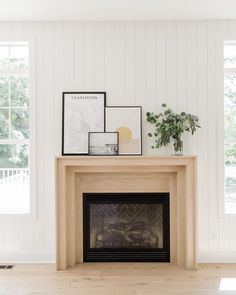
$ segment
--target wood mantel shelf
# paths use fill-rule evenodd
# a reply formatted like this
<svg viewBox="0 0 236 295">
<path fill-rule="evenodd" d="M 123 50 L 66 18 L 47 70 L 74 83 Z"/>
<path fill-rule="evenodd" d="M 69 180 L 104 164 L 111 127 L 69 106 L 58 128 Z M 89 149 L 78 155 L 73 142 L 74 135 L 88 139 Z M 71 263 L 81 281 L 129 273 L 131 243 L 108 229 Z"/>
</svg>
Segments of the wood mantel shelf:
<svg viewBox="0 0 236 295">
<path fill-rule="evenodd" d="M 63 156 L 56 158 L 56 194 L 57 254 L 56 259 L 57 265 L 57 269 L 60 270 L 75 266 L 75 263 L 83 263 L 82 208 L 82 196 L 83 192 L 125 192 L 166 191 L 170 191 L 170 241 L 171 263 L 175 263 L 179 265 L 184 266 L 188 269 L 197 269 L 197 247 L 196 211 L 197 207 L 196 203 L 197 199 L 196 187 L 196 174 L 197 160 L 196 156 L 87 156 Z"/>
</svg>

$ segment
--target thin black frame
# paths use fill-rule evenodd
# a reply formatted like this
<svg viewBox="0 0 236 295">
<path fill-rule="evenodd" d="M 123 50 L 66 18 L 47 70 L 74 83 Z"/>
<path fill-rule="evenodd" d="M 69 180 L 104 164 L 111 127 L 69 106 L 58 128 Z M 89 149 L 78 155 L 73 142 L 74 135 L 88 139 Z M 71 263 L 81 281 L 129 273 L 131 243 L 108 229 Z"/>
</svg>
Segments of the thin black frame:
<svg viewBox="0 0 236 295">
<path fill-rule="evenodd" d="M 170 194 L 167 192 L 142 192 L 136 193 L 124 192 L 122 193 L 83 193 L 83 261 L 86 262 L 170 262 Z M 146 204 L 145 199 L 149 201 L 148 204 L 163 204 L 163 248 L 131 248 L 90 248 L 90 211 L 89 204 L 124 204 L 124 202 L 130 204 Z M 119 256 L 115 257 L 115 253 L 134 253 L 133 257 L 120 259 Z M 160 253 L 160 257 L 158 256 L 157 258 L 148 256 L 144 257 L 146 253 Z M 105 250 L 108 252 L 107 257 L 103 256 Z M 94 256 L 97 252 L 98 254 L 97 258 Z M 135 253 L 140 254 L 140 258 L 137 254 L 135 257 Z M 110 258 L 113 253 L 114 257 Z M 125 193 L 128 197 L 124 197 Z M 99 255 L 102 255 L 100 258 Z"/>
<path fill-rule="evenodd" d="M 106 106 L 106 92 L 96 92 L 98 91 L 90 92 L 92 91 L 88 92 L 79 91 L 77 92 L 62 92 L 62 155 L 65 156 L 75 156 L 84 155 L 88 155 L 88 153 L 65 153 L 64 144 L 64 132 L 65 132 L 64 128 L 64 124 L 65 108 L 65 94 L 103 94 L 104 96 L 104 131 L 105 133 L 105 128 L 106 124 L 105 119 L 106 121 L 106 114 L 105 110 Z"/>
<path fill-rule="evenodd" d="M 88 151 L 88 155 L 91 156 L 118 156 L 119 154 L 119 133 L 117 132 L 89 132 L 88 135 L 88 150 L 89 152 L 90 142 L 90 135 L 93 134 L 116 134 L 117 136 L 117 142 L 116 140 L 117 148 L 117 154 L 112 155 L 102 154 L 90 154 Z"/>
<path fill-rule="evenodd" d="M 107 109 L 112 108 L 139 108 L 140 110 L 140 153 L 135 154 L 131 153 L 127 153 L 117 154 L 120 156 L 138 156 L 142 155 L 143 147 L 142 136 L 143 138 L 142 132 L 143 134 L 142 129 L 142 106 L 130 106 L 132 105 L 126 106 L 120 106 L 116 105 L 118 106 L 106 106 L 105 109 L 105 130 L 107 133 L 107 126 L 106 117 L 106 113 Z"/>
</svg>

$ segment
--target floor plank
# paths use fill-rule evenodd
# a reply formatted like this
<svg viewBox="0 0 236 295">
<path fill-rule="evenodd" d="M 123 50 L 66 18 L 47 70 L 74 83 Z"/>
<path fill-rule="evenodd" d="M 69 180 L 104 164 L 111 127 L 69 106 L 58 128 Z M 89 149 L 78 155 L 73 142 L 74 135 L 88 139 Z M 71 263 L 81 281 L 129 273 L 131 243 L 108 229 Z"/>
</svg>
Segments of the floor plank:
<svg viewBox="0 0 236 295">
<path fill-rule="evenodd" d="M 198 271 L 191 271 L 169 264 L 145 263 L 85 263 L 77 266 L 66 271 L 55 271 L 55 265 L 48 265 L 44 264 L 38 265 L 16 265 L 13 270 L 0 270 L 0 295 L 55 295 L 139 295 L 213 295 L 236 294 L 236 264 L 201 264 Z M 235 278 L 233 290 L 229 291 L 219 290 L 222 278 Z"/>
</svg>

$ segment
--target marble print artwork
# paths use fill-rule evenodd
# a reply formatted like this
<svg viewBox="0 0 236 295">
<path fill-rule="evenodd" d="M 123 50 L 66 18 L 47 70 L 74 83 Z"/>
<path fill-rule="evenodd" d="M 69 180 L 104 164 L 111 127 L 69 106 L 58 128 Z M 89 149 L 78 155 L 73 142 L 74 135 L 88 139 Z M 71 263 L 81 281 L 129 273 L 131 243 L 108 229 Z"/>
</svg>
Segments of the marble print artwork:
<svg viewBox="0 0 236 295">
<path fill-rule="evenodd" d="M 88 132 L 104 132 L 104 111 L 105 103 L 104 94 L 65 94 L 64 99 L 64 154 L 88 154 Z"/>
</svg>

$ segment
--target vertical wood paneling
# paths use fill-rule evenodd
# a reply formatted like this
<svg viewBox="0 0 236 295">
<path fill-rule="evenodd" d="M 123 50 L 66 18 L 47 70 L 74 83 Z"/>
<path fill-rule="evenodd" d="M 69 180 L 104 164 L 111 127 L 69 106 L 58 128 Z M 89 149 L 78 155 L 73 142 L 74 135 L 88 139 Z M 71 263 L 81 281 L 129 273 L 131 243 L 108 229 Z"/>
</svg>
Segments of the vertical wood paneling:
<svg viewBox="0 0 236 295">
<path fill-rule="evenodd" d="M 44 87 L 49 91 L 44 91 L 44 95 L 45 111 L 44 109 L 45 122 L 44 137 L 49 138 L 51 137 L 51 130 L 54 130 L 54 118 L 51 114 L 51 112 L 54 108 L 54 98 L 53 100 L 54 92 L 53 86 L 54 84 L 54 73 L 55 75 L 54 66 L 54 41 L 53 37 L 54 29 L 54 23 L 48 23 L 43 28 L 43 44 L 48 44 L 48 46 L 44 46 L 44 66 L 45 64 L 44 73 L 45 73 L 43 83 Z M 42 250 L 47 250 L 53 242 L 55 234 L 42 230 L 48 226 L 52 227 L 54 223 L 50 215 L 53 217 L 54 216 L 54 212 L 51 213 L 51 208 L 53 208 L 55 203 L 52 198 L 48 199 L 48 200 L 44 198 L 43 208 L 43 212 L 44 216 L 43 223 L 40 227 L 39 232 L 37 239 L 42 245 Z M 44 195 L 54 195 L 55 191 L 53 186 L 49 183 L 53 183 L 55 178 L 54 167 L 54 161 L 53 156 L 55 152 L 53 142 L 53 135 L 49 142 L 49 145 L 44 144 L 46 147 L 45 156 L 45 160 L 47 164 L 45 167 L 44 180 L 45 184 L 44 189 Z"/>
<path fill-rule="evenodd" d="M 115 30 L 115 24 L 106 22 L 105 25 L 105 89 L 107 92 L 107 105 L 112 105 L 116 103 L 115 98 L 116 97 L 115 90 L 115 78 L 114 74 L 115 62 L 115 38 L 114 34 Z"/>
<path fill-rule="evenodd" d="M 181 21 L 182 22 L 177 22 L 176 35 L 177 35 L 176 54 L 176 60 L 177 68 L 176 77 L 177 81 L 176 82 L 176 108 L 178 112 L 180 112 L 184 110 L 186 110 L 187 103 L 186 90 L 186 82 L 187 62 L 186 55 L 187 57 L 186 38 L 186 28 L 187 26 L 185 22 Z"/>
<path fill-rule="evenodd" d="M 147 144 L 143 145 L 144 153 L 147 153 L 150 148 L 153 144 L 153 138 L 148 137 L 147 135 L 149 128 L 148 124 L 146 124 L 146 112 L 156 110 L 157 105 L 156 100 L 157 100 L 156 91 L 156 22 L 147 22 L 146 29 L 146 78 L 147 76 L 146 83 L 146 104 L 144 108 L 143 109 L 143 117 L 144 121 L 143 128 L 143 141 Z"/>
<path fill-rule="evenodd" d="M 94 23 L 90 22 L 86 22 L 84 28 L 84 63 L 85 61 L 84 74 L 85 88 L 88 92 L 89 91 L 95 87 L 95 64 L 94 60 L 96 47 L 95 49 L 94 44 Z"/>
<path fill-rule="evenodd" d="M 166 95 L 167 92 L 166 87 L 167 83 L 167 79 L 166 58 L 167 60 L 166 51 L 166 29 L 167 23 L 166 21 L 156 22 L 155 35 L 156 35 L 155 42 L 155 48 L 156 52 L 155 54 L 155 58 L 153 61 L 155 65 L 155 82 L 156 86 L 155 93 L 156 94 L 155 99 L 155 106 L 154 110 L 150 109 L 148 110 L 150 111 L 154 111 L 159 112 L 161 109 L 161 104 L 165 102 L 168 103 L 168 99 Z M 154 154 L 162 154 L 168 151 L 165 147 L 159 150 L 151 150 L 150 148 L 150 144 L 147 145 L 145 149 L 146 154 L 147 153 Z M 152 142 L 149 138 L 148 143 L 151 141 L 153 146 L 153 139 Z M 150 126 L 145 127 L 150 129 Z M 149 77 L 146 78 L 149 79 Z"/>
<path fill-rule="evenodd" d="M 198 72 L 197 83 L 198 95 L 197 99 L 199 119 L 202 127 L 199 131 L 197 136 L 198 140 L 198 193 L 200 197 L 198 201 L 198 207 L 199 217 L 201 216 L 198 221 L 198 229 L 200 245 L 199 246 L 202 251 L 209 251 L 209 219 L 208 212 L 209 208 L 208 189 L 208 181 L 209 177 L 207 169 L 208 153 L 207 147 L 208 143 L 207 129 L 206 127 L 208 122 L 207 95 L 207 78 L 208 74 L 207 69 L 207 40 L 208 36 L 207 31 L 207 22 L 198 22 L 197 29 L 197 41 L 198 39 L 197 48 Z"/>
<path fill-rule="evenodd" d="M 125 65 L 124 63 L 125 69 L 125 76 L 126 94 L 124 94 L 126 98 L 130 105 L 134 105 L 135 103 L 136 88 L 135 77 L 135 73 L 136 69 L 135 64 L 135 22 L 126 22 L 125 25 Z"/>
<path fill-rule="evenodd" d="M 135 27 L 135 66 L 136 70 L 135 74 L 136 88 L 135 102 L 137 105 L 141 105 L 145 104 L 146 92 L 147 77 L 146 70 L 146 22 L 136 22 Z"/>
<path fill-rule="evenodd" d="M 217 88 L 218 99 L 217 114 L 218 148 L 218 155 L 219 153 L 218 161 L 218 165 L 221 167 L 224 163 L 224 143 L 221 138 L 224 137 L 224 127 L 221 122 L 224 121 L 224 102 L 221 98 L 223 97 L 224 87 L 224 83 L 222 82 L 224 79 L 224 75 L 222 67 L 222 62 L 224 53 L 224 49 L 222 45 L 223 39 L 227 39 L 225 36 L 228 30 L 228 21 L 219 21 L 217 24 L 218 28 L 219 44 L 216 49 L 217 51 L 218 62 L 217 63 L 217 73 L 218 82 L 216 86 Z M 231 242 L 230 227 L 230 218 L 221 219 L 219 223 L 219 247 L 220 251 L 229 251 Z M 219 205 L 218 211 L 220 217 L 224 210 L 224 201 L 222 197 L 224 194 L 224 169 L 218 169 L 218 200 L 219 198 L 218 207 Z"/>
<path fill-rule="evenodd" d="M 0 247 L 1 251 L 6 252 L 10 251 L 8 252 L 14 251 L 14 224 L 8 223 L 10 222 L 5 222 L 3 221 L 1 225 L 1 238 Z"/>
<path fill-rule="evenodd" d="M 156 23 L 154 22 L 148 22 L 146 26 L 146 78 L 147 76 L 146 83 L 146 107 L 147 107 L 146 111 L 157 108 L 156 107 Z"/>
<path fill-rule="evenodd" d="M 74 77 L 74 89 L 80 89 L 83 91 L 85 88 L 85 73 L 84 75 L 85 70 L 84 51 L 85 36 L 84 28 L 85 24 L 83 22 L 79 23 L 75 23 L 74 34 L 74 44 L 75 48 L 74 53 L 74 62 L 75 66 Z M 98 69 L 96 65 L 95 70 Z M 97 65 L 98 61 L 96 64 Z"/>
<path fill-rule="evenodd" d="M 119 102 L 123 105 L 127 104 L 127 100 L 125 96 L 126 89 L 125 86 L 126 85 L 125 80 L 125 65 L 124 67 L 125 59 L 125 33 L 124 35 L 125 26 L 124 22 L 117 22 L 114 27 L 114 46 L 115 44 L 114 51 L 115 58 L 114 67 L 114 101 Z"/>
<path fill-rule="evenodd" d="M 51 115 L 53 116 L 54 124 L 53 139 L 54 153 L 61 154 L 61 130 L 57 126 L 61 126 L 62 112 L 62 91 L 64 90 L 63 85 L 64 74 L 63 69 L 63 62 L 62 64 L 64 54 L 63 51 L 63 33 L 64 23 L 54 23 L 53 26 L 53 61 L 52 59 L 53 67 L 53 86 L 52 84 L 53 90 L 53 104 L 54 110 Z M 77 82 L 79 75 L 80 71 L 80 67 L 79 67 L 76 59 L 77 55 L 75 53 L 75 69 L 76 67 L 75 76 L 75 81 Z M 79 88 L 83 89 L 79 83 L 79 85 L 75 84 L 75 89 Z M 75 48 L 79 51 L 76 45 L 77 38 L 75 38 Z M 80 36 L 79 32 L 76 31 L 76 36 Z"/>
<path fill-rule="evenodd" d="M 26 252 L 26 256 L 22 259 L 27 261 L 27 251 L 36 253 L 40 251 L 49 252 L 54 250 L 54 156 L 60 154 L 61 146 L 61 91 L 107 91 L 107 105 L 143 105 L 144 154 L 159 154 L 167 150 L 155 151 L 150 150 L 151 141 L 146 135 L 150 127 L 145 122 L 145 111 L 160 111 L 162 101 L 166 102 L 175 110 L 192 112 L 199 116 L 202 128 L 193 136 L 185 137 L 185 153 L 197 153 L 199 159 L 198 163 L 199 169 L 198 177 L 199 203 L 199 251 L 236 250 L 236 239 L 234 234 L 235 220 L 219 220 L 219 199 L 218 183 L 220 179 L 218 171 L 221 167 L 217 146 L 222 139 L 218 129 L 219 125 L 220 99 L 220 88 L 216 86 L 220 78 L 221 64 L 219 58 L 221 48 L 217 39 L 227 33 L 234 33 L 236 29 L 236 21 L 161 21 L 131 22 L 90 22 L 30 23 L 0 23 L 0 39 L 13 34 L 32 34 L 35 39 L 36 72 L 35 77 L 36 94 L 37 160 L 37 220 L 29 222 L 5 222 L 0 224 L 0 252 Z"/>
<path fill-rule="evenodd" d="M 94 89 L 98 91 L 104 91 L 105 87 L 105 57 L 104 53 L 105 49 L 105 27 L 104 22 L 97 22 L 99 23 L 95 23 L 94 28 L 95 32 L 94 33 L 94 66 L 95 84 Z"/>
<path fill-rule="evenodd" d="M 208 162 L 209 184 L 208 190 L 209 206 L 209 212 L 208 210 L 209 218 L 209 250 L 214 251 L 218 250 L 218 240 L 219 236 L 218 225 L 218 216 L 217 191 L 217 187 L 216 183 L 218 178 L 217 169 L 218 169 L 217 162 L 218 155 L 217 154 L 217 122 L 216 109 L 212 106 L 216 104 L 216 100 L 217 96 L 216 89 L 217 78 L 216 74 L 217 67 L 216 69 L 217 60 L 216 51 L 217 41 L 215 37 L 217 34 L 217 24 L 214 22 L 208 22 L 208 59 L 207 63 L 208 67 L 208 86 L 207 95 L 208 123 L 207 127 L 208 131 L 207 137 L 208 147 Z"/>
<path fill-rule="evenodd" d="M 188 81 L 187 71 L 188 73 L 188 64 L 187 62 L 189 53 L 187 49 L 187 41 L 188 43 L 187 34 L 188 24 L 191 24 L 190 23 L 183 21 L 177 23 L 176 34 L 177 34 L 176 53 L 176 57 L 177 61 L 176 62 L 177 66 L 176 75 L 177 76 L 176 81 L 176 109 L 179 113 L 183 111 L 187 112 L 188 100 L 187 94 L 188 84 L 187 79 Z M 188 153 L 188 136 L 183 135 L 184 147 L 184 152 Z"/>
<path fill-rule="evenodd" d="M 197 83 L 198 70 L 197 63 L 197 27 L 196 22 L 191 22 L 187 27 L 186 36 L 186 40 L 187 40 L 186 44 L 187 56 L 187 69 L 186 74 L 187 78 L 186 82 L 187 110 L 187 111 L 193 114 L 194 114 L 198 113 L 197 106 L 197 96 L 198 92 Z M 187 136 L 188 144 L 188 153 L 193 154 L 197 154 L 198 146 L 197 137 L 195 136 L 193 137 Z"/>
<path fill-rule="evenodd" d="M 50 150 L 45 143 L 48 137 L 48 133 L 44 131 L 47 130 L 47 122 L 48 118 L 44 115 L 47 113 L 47 104 L 45 98 L 45 93 L 44 80 L 47 71 L 47 67 L 44 61 L 47 48 L 46 48 L 45 44 L 47 33 L 45 37 L 44 35 L 47 31 L 46 30 L 46 24 L 40 23 L 33 23 L 33 33 L 37 32 L 37 38 L 35 38 L 35 106 L 37 115 L 35 119 L 36 129 L 36 163 L 37 177 L 36 181 L 37 187 L 36 198 L 37 196 L 36 205 L 37 211 L 36 215 L 39 222 L 34 222 L 35 227 L 36 227 L 34 232 L 27 232 L 27 223 L 23 223 L 22 237 L 23 235 L 24 239 L 22 246 L 22 250 L 28 249 L 29 252 L 28 244 L 34 243 L 37 247 L 35 250 L 33 247 L 32 251 L 37 250 L 42 250 L 43 246 L 43 241 L 39 241 L 38 237 L 39 235 L 39 226 L 44 222 L 45 216 L 44 212 L 45 206 L 45 193 L 47 196 L 47 192 L 46 187 L 48 186 L 46 174 L 47 176 L 45 165 L 47 168 L 48 151 Z"/>
<path fill-rule="evenodd" d="M 160 21 L 162 22 L 158 22 L 156 29 L 156 86 L 157 101 L 156 107 L 157 111 L 160 107 L 161 103 L 166 102 L 168 102 L 168 98 L 166 96 L 166 71 L 167 73 L 166 66 L 166 22 L 164 21 Z"/>
<path fill-rule="evenodd" d="M 22 237 L 23 237 L 24 233 L 24 228 L 22 224 L 23 223 L 15 222 L 14 223 L 14 227 L 13 238 L 14 236 L 13 245 L 13 253 L 16 252 L 16 253 L 23 252 L 24 250 L 24 245 Z M 4 225 L 1 224 L 1 233 L 4 226 Z M 2 248 L 1 246 L 1 251 L 3 252 Z M 6 226 L 7 228 L 9 227 L 7 226 Z M 37 232 L 36 230 L 35 232 Z M 7 250 L 6 252 L 8 252 Z M 31 234 L 32 236 L 32 233 Z"/>
<path fill-rule="evenodd" d="M 170 104 L 173 109 L 176 109 L 177 102 L 176 99 L 177 95 L 176 97 L 177 92 L 176 90 L 177 86 L 176 82 L 177 78 L 177 50 L 173 51 L 173 47 L 174 48 L 176 49 L 177 45 L 177 26 L 176 22 L 168 22 L 166 26 L 166 59 L 165 57 L 166 63 L 166 101 Z"/>
<path fill-rule="evenodd" d="M 63 87 L 64 91 L 69 91 L 74 89 L 74 81 L 75 65 L 74 61 L 75 51 L 74 27 L 74 23 L 70 22 L 66 22 L 64 23 L 63 32 L 63 82 Z M 88 48 L 87 49 L 89 57 L 93 57 L 94 56 L 90 53 L 92 52 L 93 54 L 93 47 L 92 49 L 93 44 L 89 44 L 85 41 L 86 46 L 88 44 Z M 89 42 L 93 36 L 91 35 L 93 31 L 90 29 L 88 36 Z M 91 64 L 93 63 L 93 59 L 92 58 Z"/>
<path fill-rule="evenodd" d="M 51 132 L 49 131 L 52 127 L 51 118 L 52 118 L 50 109 L 53 105 L 53 101 L 51 95 L 51 83 L 47 83 L 49 79 L 51 81 L 52 62 L 50 60 L 48 66 L 48 55 L 52 57 L 52 42 L 50 38 L 51 34 L 51 24 L 37 23 L 36 27 L 40 37 L 36 41 L 37 43 L 36 48 L 38 48 L 37 54 L 38 54 L 37 58 L 36 73 L 36 108 L 41 111 L 36 111 L 38 115 L 36 123 L 37 130 L 40 123 L 39 131 L 37 135 L 38 136 L 37 149 L 37 162 L 39 167 L 39 171 L 38 177 L 42 180 L 38 182 L 38 193 L 40 196 L 51 195 L 53 187 L 49 186 L 49 182 L 52 177 L 51 173 L 53 172 L 50 163 L 52 163 L 51 156 L 52 158 L 52 152 L 51 138 L 48 142 L 49 145 L 45 144 L 45 139 L 50 138 Z M 43 251 L 45 248 L 45 244 L 49 242 L 46 239 L 46 230 L 44 233 L 44 239 L 40 239 L 42 229 L 45 229 L 48 219 L 49 205 L 45 197 L 37 202 L 37 216 L 39 221 L 36 225 L 37 229 L 34 234 L 34 238 L 28 243 L 34 243 L 36 249 Z M 27 228 L 24 232 L 25 239 L 27 240 L 28 235 Z M 27 251 L 31 251 L 27 243 Z M 48 43 L 48 47 L 44 45 Z M 44 185 L 40 185 L 40 183 L 44 183 Z"/>
</svg>

